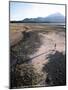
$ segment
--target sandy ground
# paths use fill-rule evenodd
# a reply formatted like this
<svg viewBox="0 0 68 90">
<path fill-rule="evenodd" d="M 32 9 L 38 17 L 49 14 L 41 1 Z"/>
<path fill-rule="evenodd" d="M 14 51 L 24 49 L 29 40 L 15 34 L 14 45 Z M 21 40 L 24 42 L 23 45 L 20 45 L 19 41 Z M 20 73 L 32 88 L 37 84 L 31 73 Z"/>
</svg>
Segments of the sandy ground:
<svg viewBox="0 0 68 90">
<path fill-rule="evenodd" d="M 40 35 L 44 36 L 43 37 L 42 40 L 42 45 L 41 45 L 39 49 L 38 47 L 38 51 L 32 55 L 30 55 L 30 58 L 35 57 L 37 58 L 32 59 L 32 63 L 36 69 L 36 71 L 37 69 L 39 73 L 41 69 L 42 69 L 43 65 L 43 64 L 48 62 L 49 61 L 45 60 L 45 56 L 46 57 L 48 56 L 46 55 L 54 51 L 51 50 L 54 50 L 54 42 L 50 39 L 47 37 L 45 37 L 47 36 L 40 33 Z M 39 54 L 40 56 L 38 56 Z M 40 54 L 41 54 L 42 55 L 40 55 Z M 36 57 L 37 56 L 39 57 Z"/>
<path fill-rule="evenodd" d="M 54 30 L 56 31 L 51 31 L 47 33 L 41 33 L 39 32 L 40 37 L 42 42 L 42 45 L 36 50 L 38 51 L 33 54 L 29 55 L 30 58 L 33 58 L 30 63 L 32 64 L 37 71 L 39 73 L 43 74 L 42 69 L 45 63 L 46 65 L 49 61 L 47 58 L 49 54 L 53 54 L 57 51 L 60 52 L 65 53 L 65 32 L 64 31 L 60 31 Z M 22 37 L 23 37 L 21 32 L 19 31 L 20 32 L 16 31 L 18 32 L 12 33 L 10 35 L 11 39 L 10 37 L 10 42 L 11 46 L 13 44 L 19 43 L 17 42 L 20 41 Z M 43 77 L 43 80 L 41 82 L 40 81 L 38 85 L 44 85 L 45 83 L 44 82 L 44 78 L 48 77 L 47 76 L 47 72 Z M 33 29 L 38 28 L 40 27 L 36 26 L 32 25 L 34 26 L 30 28 L 36 27 Z M 41 27 L 40 28 L 41 30 Z M 44 28 L 45 30 L 45 27 Z"/>
<path fill-rule="evenodd" d="M 10 45 L 12 46 L 17 44 L 23 37 L 22 33 L 17 31 L 18 32 L 10 32 Z"/>
<path fill-rule="evenodd" d="M 41 38 L 42 44 L 40 47 L 39 49 L 38 47 L 38 51 L 35 53 L 31 55 L 30 54 L 30 58 L 34 57 L 36 58 L 32 59 L 31 65 L 32 63 L 34 65 L 34 69 L 35 67 L 38 73 L 43 73 L 42 70 L 42 69 L 45 63 L 46 65 L 49 61 L 47 58 L 47 57 L 49 54 L 53 54 L 57 51 L 65 53 L 65 39 L 64 32 L 59 32 L 61 33 L 57 32 L 59 33 L 55 32 L 50 33 L 52 32 L 48 33 L 50 34 L 45 34 L 39 33 L 40 37 L 42 34 L 43 38 Z M 44 80 L 43 80 L 37 85 L 44 85 Z M 44 74 L 46 75 L 42 78 L 46 78 L 47 74 Z M 61 34 L 61 35 L 60 36 L 60 34 Z M 46 83 L 46 85 L 47 85 L 47 84 Z"/>
</svg>

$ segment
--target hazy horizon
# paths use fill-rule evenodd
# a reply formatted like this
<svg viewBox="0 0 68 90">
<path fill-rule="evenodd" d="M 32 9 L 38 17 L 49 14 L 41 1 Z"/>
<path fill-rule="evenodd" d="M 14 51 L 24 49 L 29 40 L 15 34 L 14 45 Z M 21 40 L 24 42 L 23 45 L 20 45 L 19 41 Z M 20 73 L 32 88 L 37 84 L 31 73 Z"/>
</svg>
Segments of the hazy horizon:
<svg viewBox="0 0 68 90">
<path fill-rule="evenodd" d="M 50 15 L 50 14 L 59 13 L 63 15 L 64 17 L 65 15 L 65 5 L 60 5 L 48 4 L 44 4 L 30 3 L 16 2 L 10 2 L 10 21 L 15 21 L 22 20 L 26 18 L 33 18 L 42 17 L 46 17 Z M 45 12 L 44 13 L 44 11 L 45 11 Z"/>
</svg>

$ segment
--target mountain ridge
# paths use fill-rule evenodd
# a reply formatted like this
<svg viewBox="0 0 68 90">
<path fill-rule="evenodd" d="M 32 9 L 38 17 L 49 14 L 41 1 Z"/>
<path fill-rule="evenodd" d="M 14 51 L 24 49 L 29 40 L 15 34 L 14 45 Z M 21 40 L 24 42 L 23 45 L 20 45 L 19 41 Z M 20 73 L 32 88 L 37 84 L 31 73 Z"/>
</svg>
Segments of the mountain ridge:
<svg viewBox="0 0 68 90">
<path fill-rule="evenodd" d="M 15 21 L 16 22 L 29 23 L 64 23 L 65 22 L 65 18 L 62 14 L 58 13 L 53 13 L 55 14 L 48 15 L 47 17 L 43 17 L 31 18 L 26 18 L 22 20 L 18 21 Z M 10 21 L 13 22 L 14 22 L 14 21 Z"/>
</svg>

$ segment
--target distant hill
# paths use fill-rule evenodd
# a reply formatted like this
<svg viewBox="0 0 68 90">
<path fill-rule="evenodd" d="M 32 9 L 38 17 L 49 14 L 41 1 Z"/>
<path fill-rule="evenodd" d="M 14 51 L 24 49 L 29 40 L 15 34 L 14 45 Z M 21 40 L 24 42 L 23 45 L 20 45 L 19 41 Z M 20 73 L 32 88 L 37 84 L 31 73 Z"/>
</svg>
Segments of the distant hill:
<svg viewBox="0 0 68 90">
<path fill-rule="evenodd" d="M 45 18 L 46 22 L 55 22 L 62 23 L 63 22 L 64 23 L 65 22 L 65 18 L 62 14 L 58 13 L 54 13 L 56 14 L 52 14 Z"/>
<path fill-rule="evenodd" d="M 46 17 L 42 17 L 34 18 L 25 18 L 24 20 L 18 21 L 12 21 L 10 22 L 14 22 L 27 23 L 64 23 L 65 22 L 65 18 L 62 14 L 58 13 L 54 13 L 56 14 L 52 14 Z"/>
</svg>

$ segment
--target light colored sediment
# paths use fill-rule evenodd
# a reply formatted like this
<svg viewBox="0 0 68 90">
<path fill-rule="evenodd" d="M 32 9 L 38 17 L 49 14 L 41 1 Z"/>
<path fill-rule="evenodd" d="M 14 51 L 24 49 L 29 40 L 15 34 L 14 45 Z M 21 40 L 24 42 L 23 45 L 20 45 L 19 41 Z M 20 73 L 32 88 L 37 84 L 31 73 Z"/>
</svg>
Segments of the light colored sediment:
<svg viewBox="0 0 68 90">
<path fill-rule="evenodd" d="M 10 36 L 9 34 L 10 38 L 10 46 L 16 45 L 23 37 L 23 36 L 21 32 L 10 32 Z"/>
<path fill-rule="evenodd" d="M 55 53 L 56 50 L 60 52 L 65 52 L 65 37 L 61 35 L 59 34 L 61 33 L 51 32 L 53 33 L 50 32 L 49 34 L 40 34 L 42 33 L 38 34 L 41 36 L 42 35 L 43 37 L 41 41 L 42 41 L 42 45 L 41 45 L 39 49 L 38 47 L 38 51 L 31 55 L 30 54 L 30 58 L 34 57 L 36 58 L 33 58 L 31 63 L 33 64 L 37 71 L 38 72 L 40 73 L 42 70 L 43 65 L 48 63 L 47 55 L 48 56 L 50 54 Z M 62 34 L 64 33 L 62 32 L 61 32 Z M 56 48 L 55 46 L 56 43 Z M 38 57 L 36 57 L 37 55 Z M 40 56 L 38 56 L 38 55 L 39 55 Z"/>
</svg>

